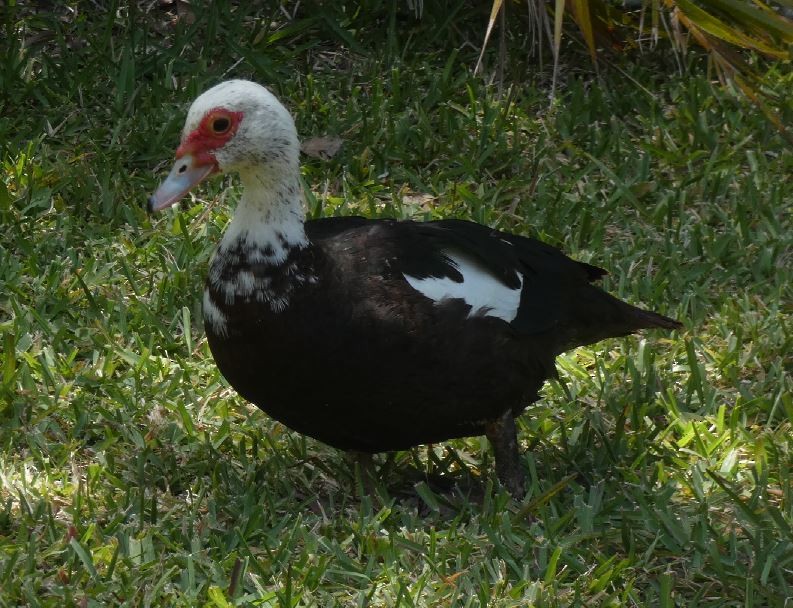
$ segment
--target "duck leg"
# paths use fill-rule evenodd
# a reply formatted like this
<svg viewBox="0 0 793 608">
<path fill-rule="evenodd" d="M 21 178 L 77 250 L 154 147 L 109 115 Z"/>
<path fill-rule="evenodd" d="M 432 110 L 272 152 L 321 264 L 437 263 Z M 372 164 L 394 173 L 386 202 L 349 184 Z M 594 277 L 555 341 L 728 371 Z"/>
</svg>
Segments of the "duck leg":
<svg viewBox="0 0 793 608">
<path fill-rule="evenodd" d="M 355 450 L 347 451 L 353 462 L 353 480 L 356 484 L 360 480 L 361 485 L 358 489 L 363 494 L 371 496 L 375 496 L 378 476 L 376 465 L 372 454 Z"/>
<path fill-rule="evenodd" d="M 486 424 L 485 431 L 495 454 L 496 472 L 499 480 L 512 495 L 514 499 L 519 500 L 525 495 L 525 478 L 520 463 L 517 442 L 517 433 L 512 410 L 508 410 L 497 419 Z"/>
</svg>

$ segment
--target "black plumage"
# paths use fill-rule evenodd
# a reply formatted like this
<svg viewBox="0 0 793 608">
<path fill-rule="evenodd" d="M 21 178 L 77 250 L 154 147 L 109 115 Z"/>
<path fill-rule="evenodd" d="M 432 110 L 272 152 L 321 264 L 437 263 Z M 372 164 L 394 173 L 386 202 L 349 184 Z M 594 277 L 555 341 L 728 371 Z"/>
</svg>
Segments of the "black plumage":
<svg viewBox="0 0 793 608">
<path fill-rule="evenodd" d="M 241 395 L 290 428 L 341 449 L 379 452 L 485 433 L 488 425 L 505 415 L 518 416 L 535 399 L 544 380 L 555 376 L 554 356 L 568 349 L 647 328 L 677 328 L 677 321 L 623 303 L 590 283 L 606 273 L 597 267 L 573 261 L 549 245 L 465 221 L 451 220 L 423 223 L 350 217 L 307 221 L 308 247 L 292 249 L 284 262 L 274 267 L 237 258 L 232 272 L 246 271 L 268 282 L 273 296 L 289 299 L 288 305 L 277 313 L 254 296 L 227 304 L 222 290 L 208 281 L 209 298 L 228 317 L 227 331 L 220 335 L 210 322 L 206 327 L 210 348 L 222 373 Z M 463 278 L 445 254 L 451 250 L 472 256 L 508 287 L 518 288 L 517 271 L 524 276 L 518 316 L 511 322 L 488 316 L 469 316 L 471 307 L 458 298 L 437 304 L 411 287 L 403 276 Z M 290 271 L 317 277 L 295 289 Z M 506 480 L 517 493 L 521 480 Z M 218 254 L 213 264 L 224 266 L 224 256 Z"/>
</svg>

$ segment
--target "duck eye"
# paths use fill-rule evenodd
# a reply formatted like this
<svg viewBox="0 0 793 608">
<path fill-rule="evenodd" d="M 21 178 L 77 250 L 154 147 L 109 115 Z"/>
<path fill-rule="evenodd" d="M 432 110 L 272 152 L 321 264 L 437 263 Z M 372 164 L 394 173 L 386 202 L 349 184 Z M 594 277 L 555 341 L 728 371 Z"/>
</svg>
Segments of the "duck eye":
<svg viewBox="0 0 793 608">
<path fill-rule="evenodd" d="M 218 134 L 222 134 L 228 131 L 231 125 L 230 118 L 223 116 L 214 119 L 211 123 L 211 128 L 214 133 Z"/>
</svg>

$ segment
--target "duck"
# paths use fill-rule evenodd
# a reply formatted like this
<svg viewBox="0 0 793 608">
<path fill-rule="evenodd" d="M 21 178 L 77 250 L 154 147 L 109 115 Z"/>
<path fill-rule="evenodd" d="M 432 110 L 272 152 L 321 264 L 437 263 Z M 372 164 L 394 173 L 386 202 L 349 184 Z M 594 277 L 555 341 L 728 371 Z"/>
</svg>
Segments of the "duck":
<svg viewBox="0 0 793 608">
<path fill-rule="evenodd" d="M 571 349 L 647 329 L 680 329 L 678 320 L 624 302 L 595 285 L 607 272 L 591 264 L 575 261 L 550 244 L 469 221 L 448 219 L 425 222 L 352 216 L 307 220 L 300 174 L 300 143 L 292 115 L 268 88 L 248 80 L 227 80 L 207 89 L 190 105 L 171 171 L 148 200 L 148 211 L 157 212 L 172 206 L 200 183 L 216 174 L 238 174 L 242 187 L 238 203 L 211 260 L 203 294 L 203 318 L 209 347 L 220 373 L 241 396 L 290 429 L 339 449 L 368 454 L 402 450 L 457 438 L 486 435 L 494 454 L 497 479 L 515 499 L 524 496 L 525 484 L 515 420 L 536 399 L 545 381 L 556 377 L 555 357 Z"/>
</svg>

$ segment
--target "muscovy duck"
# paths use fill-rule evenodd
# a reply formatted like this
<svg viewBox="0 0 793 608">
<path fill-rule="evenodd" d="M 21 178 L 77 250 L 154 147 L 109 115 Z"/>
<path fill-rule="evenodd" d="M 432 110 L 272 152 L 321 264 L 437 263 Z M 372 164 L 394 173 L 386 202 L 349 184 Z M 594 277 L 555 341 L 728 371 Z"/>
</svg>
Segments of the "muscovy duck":
<svg viewBox="0 0 793 608">
<path fill-rule="evenodd" d="M 203 313 L 209 345 L 221 373 L 240 394 L 286 426 L 338 448 L 369 453 L 398 450 L 459 437 L 486 434 L 494 448 L 498 478 L 515 497 L 523 496 L 523 479 L 514 420 L 537 396 L 542 383 L 555 375 L 555 356 L 569 349 L 648 328 L 676 329 L 681 324 L 671 318 L 626 304 L 591 284 L 605 274 L 604 269 L 572 260 L 550 245 L 462 220 L 418 222 L 343 216 L 306 221 L 299 172 L 299 141 L 291 115 L 267 88 L 245 80 L 224 81 L 200 95 L 190 107 L 172 171 L 147 203 L 151 211 L 165 209 L 213 173 L 237 172 L 244 188 L 236 210 L 212 260 L 203 297 Z"/>
</svg>

